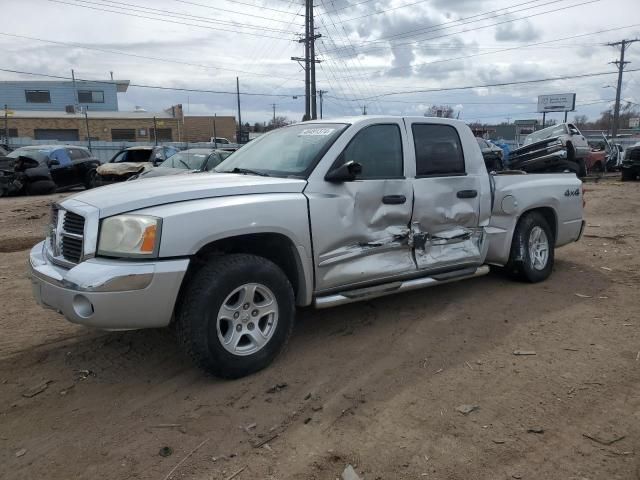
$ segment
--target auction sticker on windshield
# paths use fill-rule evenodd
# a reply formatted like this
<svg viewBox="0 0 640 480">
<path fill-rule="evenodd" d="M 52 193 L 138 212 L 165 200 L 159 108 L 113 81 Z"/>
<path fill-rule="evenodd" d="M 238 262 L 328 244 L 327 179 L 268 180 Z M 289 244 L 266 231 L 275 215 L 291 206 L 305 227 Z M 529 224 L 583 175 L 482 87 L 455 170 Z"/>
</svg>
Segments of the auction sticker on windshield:
<svg viewBox="0 0 640 480">
<path fill-rule="evenodd" d="M 335 129 L 333 128 L 313 128 L 309 129 L 305 129 L 301 131 L 298 135 L 299 136 L 325 136 L 329 135 L 335 131 Z"/>
</svg>

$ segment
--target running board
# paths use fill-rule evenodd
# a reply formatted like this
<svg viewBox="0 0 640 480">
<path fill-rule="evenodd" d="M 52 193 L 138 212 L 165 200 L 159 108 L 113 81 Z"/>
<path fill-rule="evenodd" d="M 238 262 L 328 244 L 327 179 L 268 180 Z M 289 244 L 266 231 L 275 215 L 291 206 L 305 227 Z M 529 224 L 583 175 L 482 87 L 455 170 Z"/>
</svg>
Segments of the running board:
<svg viewBox="0 0 640 480">
<path fill-rule="evenodd" d="M 488 274 L 490 270 L 488 265 L 483 265 L 476 269 L 467 269 L 451 272 L 445 275 L 441 274 L 432 276 L 403 281 L 394 282 L 381 285 L 348 291 L 316 298 L 314 302 L 314 306 L 319 309 L 332 307 L 355 302 L 371 299 L 396 293 L 414 290 L 443 284 L 455 281 L 477 277 Z"/>
</svg>

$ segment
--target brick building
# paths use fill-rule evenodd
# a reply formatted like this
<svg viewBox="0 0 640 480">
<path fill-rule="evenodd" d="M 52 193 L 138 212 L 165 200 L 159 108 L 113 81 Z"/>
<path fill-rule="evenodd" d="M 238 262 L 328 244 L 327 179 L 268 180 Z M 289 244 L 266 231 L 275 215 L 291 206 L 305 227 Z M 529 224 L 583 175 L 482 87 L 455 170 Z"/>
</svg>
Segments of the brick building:
<svg viewBox="0 0 640 480">
<path fill-rule="evenodd" d="M 231 142 L 235 142 L 235 116 L 221 116 L 183 116 L 182 105 L 176 105 L 162 112 L 152 113 L 142 111 L 126 112 L 118 111 L 104 112 L 88 111 L 86 116 L 82 113 L 70 113 L 51 111 L 9 111 L 6 122 L 10 138 L 23 137 L 39 140 L 79 141 L 86 140 L 89 136 L 92 140 L 105 141 L 124 141 L 153 142 L 157 135 L 157 140 L 163 142 L 174 141 L 205 142 L 214 136 L 214 122 L 216 136 L 228 138 Z M 0 138 L 5 136 L 5 120 L 0 118 Z"/>
</svg>

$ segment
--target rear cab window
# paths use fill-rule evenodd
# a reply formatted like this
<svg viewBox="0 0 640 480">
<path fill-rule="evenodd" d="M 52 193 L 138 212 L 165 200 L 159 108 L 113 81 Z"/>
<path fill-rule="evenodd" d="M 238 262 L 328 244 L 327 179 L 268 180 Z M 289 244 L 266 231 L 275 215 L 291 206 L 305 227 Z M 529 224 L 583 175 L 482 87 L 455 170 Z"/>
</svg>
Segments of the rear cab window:
<svg viewBox="0 0 640 480">
<path fill-rule="evenodd" d="M 464 155 L 460 139 L 457 131 L 453 126 L 436 124 L 412 124 L 412 130 L 416 160 L 416 177 L 462 176 L 466 174 Z"/>
</svg>

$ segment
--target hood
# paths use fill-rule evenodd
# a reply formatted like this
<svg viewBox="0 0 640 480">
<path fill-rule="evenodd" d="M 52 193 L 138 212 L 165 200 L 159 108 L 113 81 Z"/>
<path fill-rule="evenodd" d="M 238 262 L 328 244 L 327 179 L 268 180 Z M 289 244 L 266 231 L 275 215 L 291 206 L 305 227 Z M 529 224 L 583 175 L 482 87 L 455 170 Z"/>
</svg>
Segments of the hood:
<svg viewBox="0 0 640 480">
<path fill-rule="evenodd" d="M 187 174 L 193 173 L 198 171 L 176 168 L 160 167 L 162 168 L 153 168 L 141 173 L 138 179 L 145 179 L 157 177 Z"/>
<path fill-rule="evenodd" d="M 236 195 L 276 193 L 301 193 L 307 184 L 306 180 L 238 174 L 208 173 L 202 173 L 195 175 L 173 175 L 119 183 L 88 190 L 68 198 L 91 205 L 100 209 L 100 216 L 103 217 L 164 204 L 208 198 Z"/>
<path fill-rule="evenodd" d="M 130 162 L 122 162 L 120 163 L 108 163 L 100 165 L 96 170 L 97 173 L 101 175 L 122 175 L 130 173 L 139 173 L 143 171 L 152 167 L 152 164 L 149 162 L 136 163 Z"/>
</svg>

